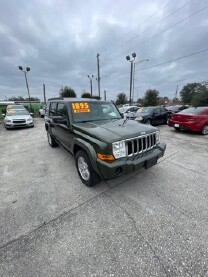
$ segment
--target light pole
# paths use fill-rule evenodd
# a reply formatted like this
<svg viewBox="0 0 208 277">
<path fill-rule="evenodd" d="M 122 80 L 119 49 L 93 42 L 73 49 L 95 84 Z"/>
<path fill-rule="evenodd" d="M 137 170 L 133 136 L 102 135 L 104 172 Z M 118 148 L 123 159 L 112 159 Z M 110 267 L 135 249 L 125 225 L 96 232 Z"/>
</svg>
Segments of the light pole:
<svg viewBox="0 0 208 277">
<path fill-rule="evenodd" d="M 128 56 L 130 55 L 126 56 L 126 60 L 130 62 L 131 63 L 130 78 L 130 100 L 129 104 L 131 105 L 132 86 L 133 74 L 133 64 L 136 57 L 136 53 L 132 53 L 132 58 L 133 58 L 132 60 L 130 56 Z"/>
<path fill-rule="evenodd" d="M 93 74 L 91 78 L 88 74 L 87 76 L 90 80 L 90 84 L 91 94 L 91 99 L 92 97 L 92 80 L 94 76 Z"/>
<path fill-rule="evenodd" d="M 19 70 L 20 70 L 24 73 L 25 77 L 26 85 L 28 93 L 29 99 L 30 108 L 30 112 L 32 112 L 31 102 L 29 88 L 27 78 L 27 74 L 26 76 L 27 72 L 31 71 L 30 70 L 30 67 L 26 67 L 25 71 L 22 66 L 18 66 Z"/>
</svg>

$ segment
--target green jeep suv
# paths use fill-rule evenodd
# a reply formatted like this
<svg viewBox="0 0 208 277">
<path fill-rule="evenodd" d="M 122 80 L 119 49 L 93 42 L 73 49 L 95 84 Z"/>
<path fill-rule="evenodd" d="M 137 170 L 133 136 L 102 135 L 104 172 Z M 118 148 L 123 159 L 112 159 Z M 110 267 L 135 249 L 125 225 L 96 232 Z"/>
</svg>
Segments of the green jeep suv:
<svg viewBox="0 0 208 277">
<path fill-rule="evenodd" d="M 150 125 L 146 125 L 127 119 L 123 119 L 117 108 L 110 102 L 81 98 L 83 99 L 73 98 L 52 98 L 47 101 L 45 117 L 45 128 L 47 132 L 48 142 L 51 147 L 57 146 L 58 144 L 62 146 L 74 155 L 78 173 L 83 183 L 88 186 L 94 185 L 102 179 L 111 179 L 134 171 L 144 167 L 148 168 L 156 164 L 158 159 L 163 156 L 166 148 L 165 144 L 160 142 L 160 134 L 158 129 Z"/>
</svg>

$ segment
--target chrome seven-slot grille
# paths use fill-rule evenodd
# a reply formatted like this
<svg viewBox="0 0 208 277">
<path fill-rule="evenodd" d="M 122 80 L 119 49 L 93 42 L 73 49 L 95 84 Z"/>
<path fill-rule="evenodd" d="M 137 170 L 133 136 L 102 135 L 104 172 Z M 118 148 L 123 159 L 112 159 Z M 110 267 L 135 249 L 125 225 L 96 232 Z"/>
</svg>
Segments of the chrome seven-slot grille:
<svg viewBox="0 0 208 277">
<path fill-rule="evenodd" d="M 126 150 L 127 156 L 130 156 L 146 152 L 147 151 L 154 148 L 156 145 L 156 132 L 152 133 L 129 139 L 126 140 Z"/>
</svg>

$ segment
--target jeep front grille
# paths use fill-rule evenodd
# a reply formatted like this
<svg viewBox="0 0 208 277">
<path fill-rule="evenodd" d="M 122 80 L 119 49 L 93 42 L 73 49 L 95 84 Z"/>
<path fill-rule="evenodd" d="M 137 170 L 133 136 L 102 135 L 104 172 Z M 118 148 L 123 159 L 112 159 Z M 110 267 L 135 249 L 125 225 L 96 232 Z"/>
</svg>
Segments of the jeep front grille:
<svg viewBox="0 0 208 277">
<path fill-rule="evenodd" d="M 152 133 L 129 139 L 126 140 L 126 150 L 127 156 L 131 156 L 145 152 L 155 147 L 156 145 L 156 132 L 155 132 L 153 133 Z"/>
</svg>

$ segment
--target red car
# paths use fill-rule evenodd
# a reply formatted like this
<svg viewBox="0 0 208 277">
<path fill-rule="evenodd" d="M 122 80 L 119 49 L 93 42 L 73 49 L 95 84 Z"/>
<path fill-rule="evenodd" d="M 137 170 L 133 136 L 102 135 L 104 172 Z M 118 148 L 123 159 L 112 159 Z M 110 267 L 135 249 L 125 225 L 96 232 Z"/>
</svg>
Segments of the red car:
<svg viewBox="0 0 208 277">
<path fill-rule="evenodd" d="M 208 107 L 192 107 L 184 110 L 178 113 L 176 113 L 172 114 L 170 120 L 169 118 L 168 124 L 170 127 L 174 127 L 177 130 L 189 130 L 197 132 L 201 132 L 201 134 L 206 135 L 208 134 Z"/>
</svg>

